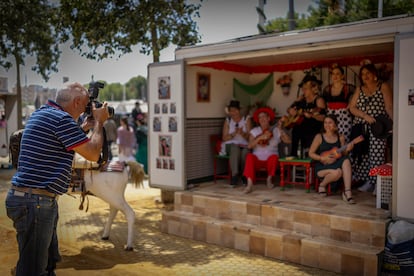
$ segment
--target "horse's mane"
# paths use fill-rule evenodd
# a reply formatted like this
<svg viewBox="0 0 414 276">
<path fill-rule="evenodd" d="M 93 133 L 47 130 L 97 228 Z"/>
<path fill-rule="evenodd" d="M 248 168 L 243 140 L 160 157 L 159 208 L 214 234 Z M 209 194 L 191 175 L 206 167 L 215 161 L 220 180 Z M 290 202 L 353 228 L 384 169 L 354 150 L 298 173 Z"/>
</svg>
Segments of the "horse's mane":
<svg viewBox="0 0 414 276">
<path fill-rule="evenodd" d="M 143 181 L 145 177 L 145 173 L 142 167 L 138 162 L 134 161 L 127 161 L 126 163 L 129 167 L 129 171 L 130 179 L 135 185 L 135 187 L 143 187 Z"/>
</svg>

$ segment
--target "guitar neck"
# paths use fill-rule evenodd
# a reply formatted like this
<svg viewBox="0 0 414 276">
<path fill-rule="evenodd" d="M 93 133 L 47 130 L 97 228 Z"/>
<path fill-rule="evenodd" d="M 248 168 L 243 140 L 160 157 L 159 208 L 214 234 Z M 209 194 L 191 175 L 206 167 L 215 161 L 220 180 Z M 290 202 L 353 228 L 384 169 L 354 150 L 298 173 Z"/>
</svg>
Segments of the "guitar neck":
<svg viewBox="0 0 414 276">
<path fill-rule="evenodd" d="M 351 143 L 357 144 L 358 143 L 362 142 L 364 140 L 362 136 L 360 136 L 356 138 L 349 143 L 346 144 L 342 146 L 336 150 L 337 153 L 341 153 L 346 150 L 347 146 Z"/>
<path fill-rule="evenodd" d="M 346 149 L 348 145 L 349 144 L 344 144 L 346 145 L 342 146 L 335 151 L 338 153 L 338 154 L 344 152 Z"/>
</svg>

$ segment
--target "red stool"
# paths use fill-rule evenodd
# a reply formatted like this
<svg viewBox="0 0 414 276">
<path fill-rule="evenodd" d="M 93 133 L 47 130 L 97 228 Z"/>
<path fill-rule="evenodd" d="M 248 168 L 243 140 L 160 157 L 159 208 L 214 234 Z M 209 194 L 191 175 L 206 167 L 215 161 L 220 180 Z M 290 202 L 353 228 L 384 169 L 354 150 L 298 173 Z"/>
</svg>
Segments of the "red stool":
<svg viewBox="0 0 414 276">
<path fill-rule="evenodd" d="M 312 159 L 308 158 L 304 159 L 294 158 L 295 159 L 279 158 L 280 172 L 280 182 L 281 190 L 284 190 L 285 184 L 290 184 L 294 185 L 299 184 L 305 185 L 306 192 L 310 192 L 310 187 L 312 180 L 310 175 L 314 175 L 314 168 Z M 303 182 L 295 181 L 292 180 L 292 176 L 291 169 L 296 166 L 300 166 L 305 168 L 305 178 Z M 287 171 L 287 179 L 285 179 L 285 175 L 284 171 L 286 167 Z"/>
</svg>

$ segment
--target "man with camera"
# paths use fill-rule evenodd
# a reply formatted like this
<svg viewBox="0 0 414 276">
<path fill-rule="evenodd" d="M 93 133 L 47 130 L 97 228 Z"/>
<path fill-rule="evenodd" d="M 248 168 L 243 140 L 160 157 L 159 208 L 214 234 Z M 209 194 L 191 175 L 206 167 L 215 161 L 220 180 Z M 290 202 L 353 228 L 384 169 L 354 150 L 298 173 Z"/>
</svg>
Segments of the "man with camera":
<svg viewBox="0 0 414 276">
<path fill-rule="evenodd" d="M 17 234 L 19 257 L 16 268 L 16 275 L 54 275 L 55 263 L 60 260 L 56 232 L 58 217 L 57 197 L 67 192 L 71 178 L 71 169 L 74 153 L 78 153 L 88 160 L 95 161 L 99 159 L 104 139 L 103 124 L 109 116 L 107 104 L 100 104 L 99 108 L 85 88 L 78 83 L 74 83 L 59 91 L 55 101 L 50 100 L 32 114 L 25 127 L 21 141 L 17 170 L 11 181 L 12 185 L 6 197 L 6 208 L 8 217 L 13 221 Z M 86 110 L 89 105 L 91 116 L 87 116 L 81 127 L 76 123 L 78 119 Z M 89 139 L 83 130 L 93 129 Z"/>
</svg>

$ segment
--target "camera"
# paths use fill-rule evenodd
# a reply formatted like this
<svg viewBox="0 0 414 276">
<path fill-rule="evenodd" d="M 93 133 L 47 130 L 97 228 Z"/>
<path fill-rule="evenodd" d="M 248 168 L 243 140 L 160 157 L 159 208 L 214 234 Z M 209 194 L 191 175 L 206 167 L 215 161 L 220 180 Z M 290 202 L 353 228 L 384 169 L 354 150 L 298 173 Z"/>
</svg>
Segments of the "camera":
<svg viewBox="0 0 414 276">
<path fill-rule="evenodd" d="M 90 82 L 88 91 L 89 97 L 89 101 L 86 107 L 86 108 L 85 112 L 87 116 L 92 116 L 92 103 L 95 103 L 95 107 L 98 108 L 102 107 L 103 104 L 96 100 L 99 94 L 99 90 L 104 87 L 104 83 L 91 81 L 93 82 Z M 107 106 L 108 114 L 109 112 L 109 117 L 113 117 L 115 112 L 114 108 L 109 106 Z"/>
</svg>

